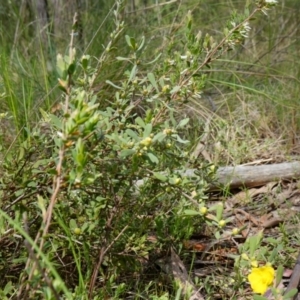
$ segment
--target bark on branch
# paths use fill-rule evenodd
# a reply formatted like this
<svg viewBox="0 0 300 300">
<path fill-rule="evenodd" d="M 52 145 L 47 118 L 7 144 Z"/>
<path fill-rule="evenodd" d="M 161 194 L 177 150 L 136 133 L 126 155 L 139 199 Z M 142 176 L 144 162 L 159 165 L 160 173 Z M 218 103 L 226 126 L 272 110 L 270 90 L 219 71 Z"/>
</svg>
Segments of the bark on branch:
<svg viewBox="0 0 300 300">
<path fill-rule="evenodd" d="M 222 167 L 218 169 L 216 177 L 216 181 L 210 188 L 211 190 L 215 190 L 222 186 L 228 186 L 231 188 L 248 187 L 252 187 L 261 186 L 269 182 L 274 181 L 290 179 L 300 177 L 300 162 L 287 162 L 285 163 L 273 164 L 267 165 L 249 166 L 245 166 L 241 165 L 233 167 Z"/>
</svg>

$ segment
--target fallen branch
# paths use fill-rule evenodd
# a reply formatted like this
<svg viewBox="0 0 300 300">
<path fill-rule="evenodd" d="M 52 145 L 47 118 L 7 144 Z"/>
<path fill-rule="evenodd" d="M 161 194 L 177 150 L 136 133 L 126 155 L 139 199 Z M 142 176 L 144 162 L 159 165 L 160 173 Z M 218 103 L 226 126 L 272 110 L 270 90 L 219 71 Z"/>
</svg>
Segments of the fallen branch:
<svg viewBox="0 0 300 300">
<path fill-rule="evenodd" d="M 228 186 L 231 188 L 248 187 L 254 187 L 261 186 L 269 182 L 283 180 L 292 179 L 300 177 L 300 162 L 288 162 L 286 163 L 272 164 L 268 165 L 250 166 L 245 166 L 241 165 L 233 167 L 222 167 L 218 169 L 216 176 L 216 181 L 210 186 L 210 190 L 217 190 L 221 187 Z"/>
<path fill-rule="evenodd" d="M 216 191 L 226 187 L 233 189 L 235 188 L 248 187 L 248 188 L 262 186 L 269 182 L 276 181 L 292 179 L 300 177 L 300 162 L 285 162 L 287 163 L 271 164 L 266 165 L 250 166 L 240 165 L 233 167 L 221 167 L 217 170 L 216 175 L 214 182 L 210 184 L 209 191 Z M 190 177 L 194 175 L 195 169 L 191 169 L 184 171 L 178 171 L 184 176 Z M 138 180 L 136 183 L 136 187 L 139 187 L 144 184 L 144 180 Z"/>
</svg>

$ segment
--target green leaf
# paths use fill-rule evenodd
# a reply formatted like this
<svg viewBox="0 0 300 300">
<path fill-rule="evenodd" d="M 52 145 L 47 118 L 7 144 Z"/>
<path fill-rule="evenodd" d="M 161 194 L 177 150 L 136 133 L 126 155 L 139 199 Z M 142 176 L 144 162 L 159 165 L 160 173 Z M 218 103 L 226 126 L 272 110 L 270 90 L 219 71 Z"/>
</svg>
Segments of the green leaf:
<svg viewBox="0 0 300 300">
<path fill-rule="evenodd" d="M 145 124 L 141 117 L 137 117 L 135 120 L 135 123 L 143 128 L 145 127 Z"/>
<path fill-rule="evenodd" d="M 110 80 L 106 80 L 105 82 L 110 85 L 116 88 L 121 90 L 123 88 L 116 85 L 112 82 Z"/>
<path fill-rule="evenodd" d="M 43 217 L 46 213 L 46 206 L 45 201 L 43 197 L 39 195 L 37 195 L 37 200 L 38 198 L 37 204 L 43 215 Z"/>
<path fill-rule="evenodd" d="M 74 219 L 70 219 L 69 224 L 70 229 L 73 229 L 78 227 L 76 221 Z"/>
<path fill-rule="evenodd" d="M 52 114 L 49 114 L 49 116 L 51 120 L 51 122 L 56 128 L 61 130 L 63 127 L 62 119 Z"/>
<path fill-rule="evenodd" d="M 48 113 L 41 108 L 39 108 L 41 114 L 45 122 L 49 122 L 50 121 L 50 117 Z"/>
<path fill-rule="evenodd" d="M 166 135 L 162 132 L 160 132 L 154 136 L 152 140 L 153 142 L 157 141 L 159 142 L 163 141 L 166 137 Z"/>
<path fill-rule="evenodd" d="M 157 83 L 155 79 L 155 77 L 153 73 L 148 73 L 147 76 L 149 80 L 152 85 L 156 90 L 158 93 L 159 91 Z"/>
<path fill-rule="evenodd" d="M 90 58 L 90 55 L 84 55 L 81 59 L 81 64 L 84 70 L 86 71 L 87 69 Z"/>
<path fill-rule="evenodd" d="M 132 50 L 136 51 L 137 47 L 136 40 L 134 38 L 127 35 L 125 35 L 125 38 L 127 43 Z"/>
<path fill-rule="evenodd" d="M 23 189 L 18 189 L 17 191 L 16 189 L 15 196 L 18 197 L 25 192 L 24 191 Z"/>
<path fill-rule="evenodd" d="M 155 178 L 161 181 L 166 182 L 168 179 L 166 176 L 158 172 L 154 172 L 153 175 Z"/>
<path fill-rule="evenodd" d="M 187 140 L 185 140 L 181 139 L 179 135 L 177 135 L 177 140 L 179 143 L 186 144 L 190 142 Z"/>
<path fill-rule="evenodd" d="M 124 158 L 131 155 L 135 153 L 135 150 L 131 149 L 125 149 L 120 152 L 120 157 L 123 158 Z"/>
<path fill-rule="evenodd" d="M 142 36 L 140 45 L 139 46 L 137 50 L 137 51 L 141 50 L 144 45 L 145 41 L 145 36 Z"/>
<path fill-rule="evenodd" d="M 28 187 L 33 187 L 34 189 L 37 185 L 37 183 L 33 181 L 29 182 L 27 184 Z"/>
<path fill-rule="evenodd" d="M 77 64 L 73 63 L 69 65 L 68 69 L 68 73 L 69 75 L 73 75 L 75 71 L 76 67 L 76 65 Z"/>
<path fill-rule="evenodd" d="M 159 59 L 162 54 L 161 52 L 156 58 L 151 61 L 147 63 L 142 64 L 144 65 L 149 65 L 154 63 Z"/>
<path fill-rule="evenodd" d="M 219 240 L 221 236 L 219 231 L 216 231 L 214 235 L 217 240 Z"/>
<path fill-rule="evenodd" d="M 189 119 L 190 118 L 186 118 L 182 120 L 181 120 L 177 126 L 177 128 L 181 128 L 185 126 L 187 123 L 188 125 Z"/>
<path fill-rule="evenodd" d="M 257 234 L 257 235 L 249 237 L 249 253 L 251 257 L 253 257 L 255 253 L 255 252 L 258 247 L 260 243 L 261 238 L 260 234 Z"/>
<path fill-rule="evenodd" d="M 127 129 L 126 132 L 126 134 L 136 141 L 140 141 L 138 140 L 140 139 L 136 132 L 130 129 Z"/>
<path fill-rule="evenodd" d="M 173 87 L 173 89 L 169 92 L 172 94 L 173 94 L 179 91 L 181 88 L 180 86 L 177 86 Z"/>
<path fill-rule="evenodd" d="M 128 82 L 131 82 L 134 77 L 136 76 L 137 70 L 137 65 L 134 65 L 132 69 L 129 77 Z"/>
<path fill-rule="evenodd" d="M 87 122 L 90 118 L 90 116 L 86 117 L 76 120 L 76 125 L 81 125 Z"/>
<path fill-rule="evenodd" d="M 144 129 L 143 137 L 147 137 L 151 134 L 152 130 L 152 125 L 153 124 L 150 123 L 146 124 L 146 125 Z"/>
<path fill-rule="evenodd" d="M 25 152 L 24 148 L 22 147 L 20 147 L 19 150 L 18 160 L 20 161 L 24 158 Z"/>
<path fill-rule="evenodd" d="M 65 79 L 66 71 L 66 63 L 62 55 L 60 54 L 58 54 L 56 60 L 56 67 L 59 77 Z"/>
<path fill-rule="evenodd" d="M 223 219 L 223 215 L 224 205 L 222 204 L 220 204 L 216 206 L 216 216 L 218 221 L 222 220 Z"/>
<path fill-rule="evenodd" d="M 276 286 L 278 286 L 281 281 L 283 275 L 284 269 L 282 265 L 280 265 L 277 267 L 276 274 Z"/>
<path fill-rule="evenodd" d="M 116 57 L 117 60 L 122 61 L 126 61 L 130 62 L 132 61 L 128 58 L 117 56 L 119 57 Z"/>
<path fill-rule="evenodd" d="M 253 295 L 253 300 L 266 300 L 269 299 L 262 296 L 258 295 L 257 295 Z"/>
<path fill-rule="evenodd" d="M 296 288 L 294 288 L 288 292 L 283 296 L 283 300 L 291 300 L 293 296 L 294 296 L 298 293 L 298 289 Z"/>
<path fill-rule="evenodd" d="M 61 80 L 63 79 L 58 78 L 58 88 L 62 90 L 63 92 L 68 93 L 68 84 L 66 80 Z"/>
<path fill-rule="evenodd" d="M 10 280 L 5 286 L 4 290 L 3 291 L 5 295 L 6 295 L 12 292 L 13 290 L 12 282 Z"/>
<path fill-rule="evenodd" d="M 194 210 L 186 209 L 188 210 L 184 210 L 184 214 L 187 215 L 193 216 L 198 215 L 199 215 L 199 212 L 195 210 Z"/>
<path fill-rule="evenodd" d="M 149 158 L 152 163 L 158 164 L 159 161 L 157 157 L 153 154 L 149 152 L 150 153 L 147 153 L 148 158 Z"/>
</svg>

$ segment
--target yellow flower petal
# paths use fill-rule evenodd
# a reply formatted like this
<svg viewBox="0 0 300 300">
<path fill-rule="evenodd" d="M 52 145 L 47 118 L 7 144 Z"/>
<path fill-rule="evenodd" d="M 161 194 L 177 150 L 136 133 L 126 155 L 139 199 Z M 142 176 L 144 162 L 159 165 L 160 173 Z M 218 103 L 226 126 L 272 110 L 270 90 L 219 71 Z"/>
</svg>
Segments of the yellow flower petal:
<svg viewBox="0 0 300 300">
<path fill-rule="evenodd" d="M 270 266 L 265 266 L 257 268 L 252 268 L 252 272 L 248 275 L 248 279 L 250 283 L 251 287 L 255 293 L 262 294 L 264 294 L 268 288 L 273 282 L 275 273 L 275 270 Z"/>
</svg>

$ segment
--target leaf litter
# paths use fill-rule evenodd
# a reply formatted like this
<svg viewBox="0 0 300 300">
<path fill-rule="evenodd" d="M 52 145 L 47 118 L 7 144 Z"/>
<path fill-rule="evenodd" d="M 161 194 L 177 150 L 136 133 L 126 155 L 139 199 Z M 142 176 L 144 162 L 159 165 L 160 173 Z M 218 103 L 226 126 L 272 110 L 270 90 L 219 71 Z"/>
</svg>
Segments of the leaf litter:
<svg viewBox="0 0 300 300">
<path fill-rule="evenodd" d="M 300 262 L 300 254 L 297 261 L 298 251 L 297 247 L 292 240 L 297 239 L 297 233 L 299 226 L 297 223 L 297 214 L 300 210 L 300 182 L 289 180 L 290 181 L 270 182 L 261 187 L 245 189 L 233 191 L 230 197 L 225 198 L 220 194 L 214 194 L 215 200 L 213 206 L 218 201 L 225 204 L 224 215 L 231 220 L 224 229 L 224 233 L 220 239 L 215 240 L 211 232 L 206 232 L 194 235 L 190 240 L 184 241 L 183 246 L 185 249 L 194 253 L 195 257 L 193 264 L 192 276 L 196 276 L 202 278 L 209 276 L 213 276 L 217 283 L 224 278 L 224 273 L 229 275 L 233 270 L 234 264 L 234 260 L 239 254 L 239 246 L 244 243 L 247 237 L 255 235 L 262 231 L 264 232 L 264 238 L 267 244 L 267 238 L 275 238 L 283 234 L 282 231 L 285 231 L 290 239 L 290 249 L 292 253 L 284 266 L 283 279 L 278 283 L 278 287 L 285 289 L 285 294 L 289 292 L 293 288 L 297 288 L 300 280 L 300 273 L 298 269 Z M 223 290 L 214 294 L 214 299 L 227 299 L 232 290 L 224 288 Z M 231 234 L 233 228 L 242 228 L 239 237 L 233 238 Z M 246 293 L 241 299 L 251 299 L 252 293 L 249 289 L 245 289 Z M 264 296 L 268 299 L 272 299 L 272 293 L 268 290 Z"/>
</svg>

